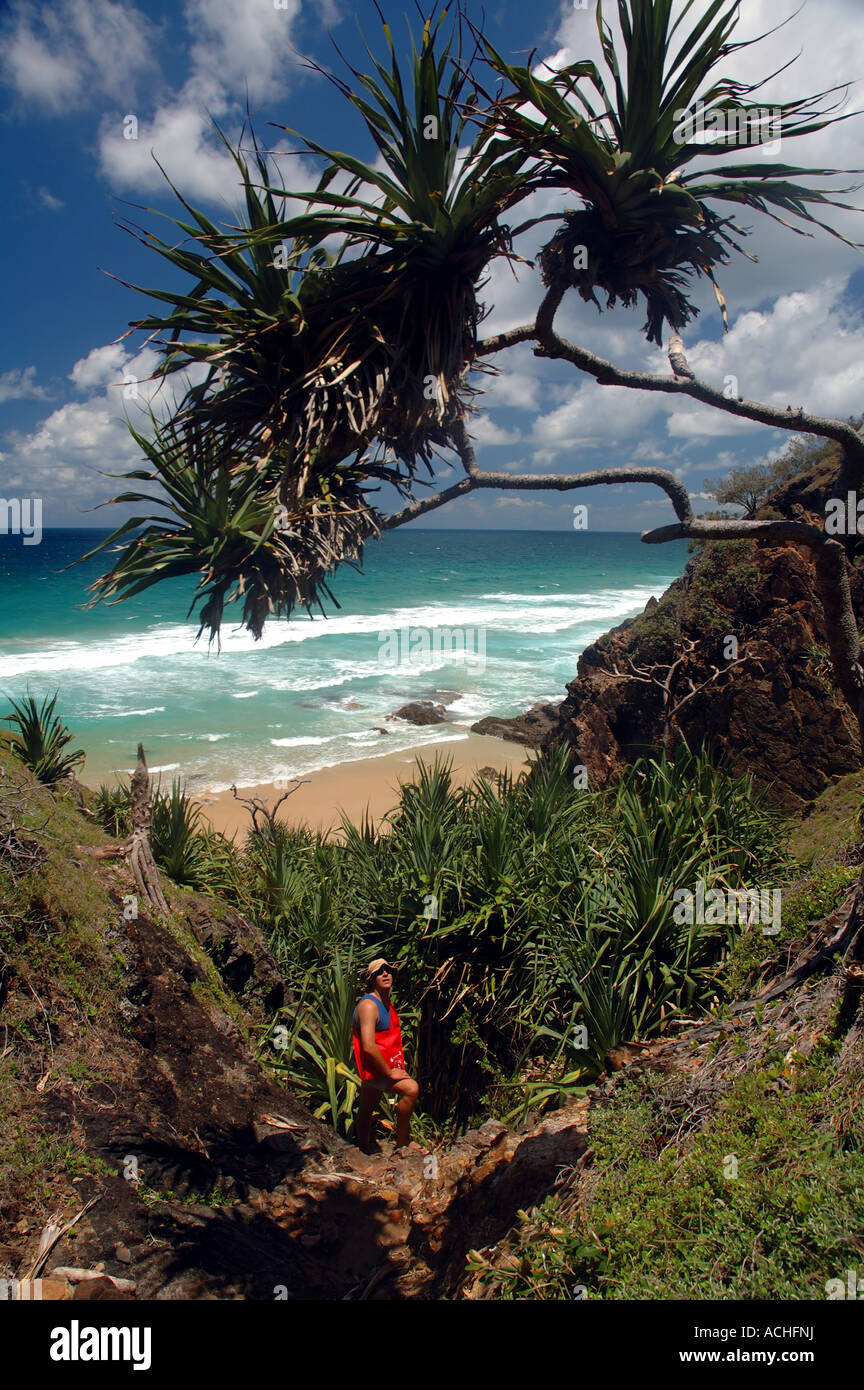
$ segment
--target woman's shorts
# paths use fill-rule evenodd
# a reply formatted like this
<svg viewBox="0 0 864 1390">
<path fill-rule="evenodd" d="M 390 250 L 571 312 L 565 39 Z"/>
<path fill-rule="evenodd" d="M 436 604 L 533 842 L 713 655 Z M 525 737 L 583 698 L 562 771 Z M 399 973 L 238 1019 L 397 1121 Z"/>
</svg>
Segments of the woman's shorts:
<svg viewBox="0 0 864 1390">
<path fill-rule="evenodd" d="M 381 1092 L 385 1092 L 393 1088 L 396 1083 L 389 1078 L 385 1077 L 378 1077 L 366 1080 L 362 1080 L 361 1086 Z"/>
</svg>

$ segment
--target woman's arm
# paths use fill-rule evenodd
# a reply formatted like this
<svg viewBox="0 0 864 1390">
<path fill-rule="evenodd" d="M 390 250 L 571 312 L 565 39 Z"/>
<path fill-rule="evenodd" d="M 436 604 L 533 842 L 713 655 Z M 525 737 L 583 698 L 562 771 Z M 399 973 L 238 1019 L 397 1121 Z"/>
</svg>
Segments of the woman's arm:
<svg viewBox="0 0 864 1390">
<path fill-rule="evenodd" d="M 393 1069 L 388 1065 L 375 1040 L 376 1026 L 378 1011 L 376 1004 L 371 999 L 364 999 L 358 1006 L 358 1020 L 361 1048 L 365 1062 L 369 1069 L 382 1077 L 392 1080 L 397 1080 L 406 1074 L 400 1069 Z"/>
</svg>

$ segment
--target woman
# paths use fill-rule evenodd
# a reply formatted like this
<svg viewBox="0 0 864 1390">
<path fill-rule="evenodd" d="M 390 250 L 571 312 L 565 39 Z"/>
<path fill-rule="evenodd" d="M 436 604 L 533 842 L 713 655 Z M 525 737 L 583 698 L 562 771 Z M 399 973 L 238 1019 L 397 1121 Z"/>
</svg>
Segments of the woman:
<svg viewBox="0 0 864 1390">
<path fill-rule="evenodd" d="M 398 1097 L 396 1140 L 397 1149 L 409 1145 L 410 1121 L 419 1093 L 419 1087 L 405 1069 L 399 1018 L 389 996 L 395 968 L 382 958 L 376 958 L 366 967 L 367 989 L 354 1011 L 353 1043 L 356 1066 L 362 1082 L 356 1126 L 358 1145 L 363 1152 L 370 1153 L 372 1118 L 381 1092 L 395 1093 Z"/>
</svg>

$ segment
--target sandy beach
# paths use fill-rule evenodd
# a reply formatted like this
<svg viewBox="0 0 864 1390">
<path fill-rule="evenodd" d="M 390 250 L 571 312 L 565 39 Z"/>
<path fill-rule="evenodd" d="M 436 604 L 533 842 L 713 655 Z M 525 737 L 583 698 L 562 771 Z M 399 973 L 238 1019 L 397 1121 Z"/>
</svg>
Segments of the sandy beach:
<svg viewBox="0 0 864 1390">
<path fill-rule="evenodd" d="M 521 745 L 478 734 L 437 743 L 433 748 L 417 748 L 346 763 L 310 773 L 309 780 L 299 787 L 280 808 L 279 819 L 291 824 L 305 824 L 315 829 L 338 829 L 341 810 L 355 823 L 360 823 L 367 810 L 377 824 L 397 804 L 399 783 L 413 779 L 418 756 L 431 765 L 436 752 L 442 757 L 452 758 L 454 780 L 459 786 L 469 783 L 480 768 L 509 769 L 515 776 L 526 767 L 530 750 Z M 229 835 L 247 830 L 251 825 L 250 813 L 229 791 L 217 794 L 203 794 L 199 797 L 205 816 L 213 828 Z M 271 806 L 287 788 L 270 784 L 244 787 L 238 774 L 237 788 L 239 797 L 260 797 Z"/>
</svg>

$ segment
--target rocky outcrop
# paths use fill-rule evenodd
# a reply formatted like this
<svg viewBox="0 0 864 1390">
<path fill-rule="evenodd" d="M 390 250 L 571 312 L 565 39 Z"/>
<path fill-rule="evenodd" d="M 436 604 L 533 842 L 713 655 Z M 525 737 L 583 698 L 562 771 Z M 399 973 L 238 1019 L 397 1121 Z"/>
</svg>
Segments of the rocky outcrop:
<svg viewBox="0 0 864 1390">
<path fill-rule="evenodd" d="M 407 703 L 388 717 L 394 719 L 401 719 L 419 726 L 437 724 L 445 722 L 447 718 L 447 712 L 445 707 L 430 700 L 419 700 Z"/>
<path fill-rule="evenodd" d="M 737 772 L 749 772 L 789 808 L 800 807 L 818 795 L 831 780 L 860 766 L 861 750 L 857 725 L 834 684 L 811 562 L 792 545 L 777 549 L 735 542 L 712 544 L 689 563 L 685 575 L 637 619 L 621 625 L 585 650 L 546 743 L 564 739 L 574 746 L 574 760 L 587 768 L 589 786 L 605 786 L 638 756 L 686 743 L 696 749 L 704 744 L 726 757 Z M 864 612 L 861 580 L 856 572 L 852 581 L 857 608 Z"/>
<path fill-rule="evenodd" d="M 558 705 L 541 703 L 532 707 L 524 715 L 508 718 L 491 716 L 483 718 L 471 726 L 472 732 L 495 737 L 522 744 L 534 748 L 541 748 L 559 728 L 559 720 Z"/>
<path fill-rule="evenodd" d="M 861 766 L 861 738 L 856 720 L 837 690 L 810 552 L 790 544 L 776 548 L 744 540 L 705 544 L 689 560 L 684 574 L 660 597 L 650 599 L 642 614 L 619 625 L 588 647 L 578 659 L 577 673 L 560 705 L 538 705 L 515 719 L 487 717 L 474 724 L 471 730 L 545 749 L 564 742 L 573 746 L 573 764 L 586 767 L 589 787 L 609 786 L 636 758 L 687 745 L 725 755 L 735 771 L 748 772 L 782 804 L 799 811 L 836 778 Z M 839 449 L 828 444 L 808 469 L 773 493 L 765 515 L 789 517 L 822 526 L 839 469 Z M 861 628 L 864 624 L 864 540 L 851 536 L 846 542 L 852 600 Z"/>
<path fill-rule="evenodd" d="M 650 599 L 642 614 L 619 625 L 585 649 L 561 705 L 539 704 L 515 719 L 487 717 L 472 725 L 472 731 L 545 749 L 565 742 L 573 747 L 573 764 L 585 767 L 590 788 L 611 785 L 638 758 L 687 745 L 724 755 L 735 772 L 749 772 L 780 803 L 799 811 L 836 778 L 861 766 L 860 729 L 836 686 L 810 552 L 790 544 L 776 548 L 743 540 L 705 544 L 690 558 L 684 574 L 661 597 Z M 815 465 L 771 496 L 769 513 L 820 524 L 840 464 L 831 446 Z M 852 537 L 846 546 L 851 565 L 850 588 L 860 627 L 864 622 L 864 542 Z"/>
<path fill-rule="evenodd" d="M 527 1198 L 535 1200 L 554 1187 L 563 1166 L 572 1166 L 585 1151 L 588 1102 L 583 1100 L 549 1116 L 522 1135 L 493 1120 L 467 1134 L 439 1156 L 414 1150 L 395 1154 L 390 1143 L 379 1156 L 367 1156 L 342 1143 L 334 1154 L 317 1155 L 275 1184 L 247 1188 L 231 1202 L 216 1207 L 192 1200 L 141 1201 L 134 1187 L 120 1178 L 83 1179 L 76 1192 L 83 1204 L 94 1202 L 77 1223 L 74 1241 L 62 1240 L 52 1251 L 40 1293 L 43 1298 L 132 1297 L 140 1299 L 429 1299 L 453 1295 L 462 1283 L 469 1250 L 495 1242 L 511 1228 Z M 249 1146 L 267 1149 L 271 1137 L 291 1142 L 279 1116 L 256 1125 Z"/>
<path fill-rule="evenodd" d="M 243 1001 L 252 1013 L 268 1018 L 286 1002 L 285 985 L 277 964 L 260 931 L 233 909 L 199 898 L 196 905 L 187 913 L 185 921 L 196 939 L 216 966 L 223 984 Z"/>
</svg>

